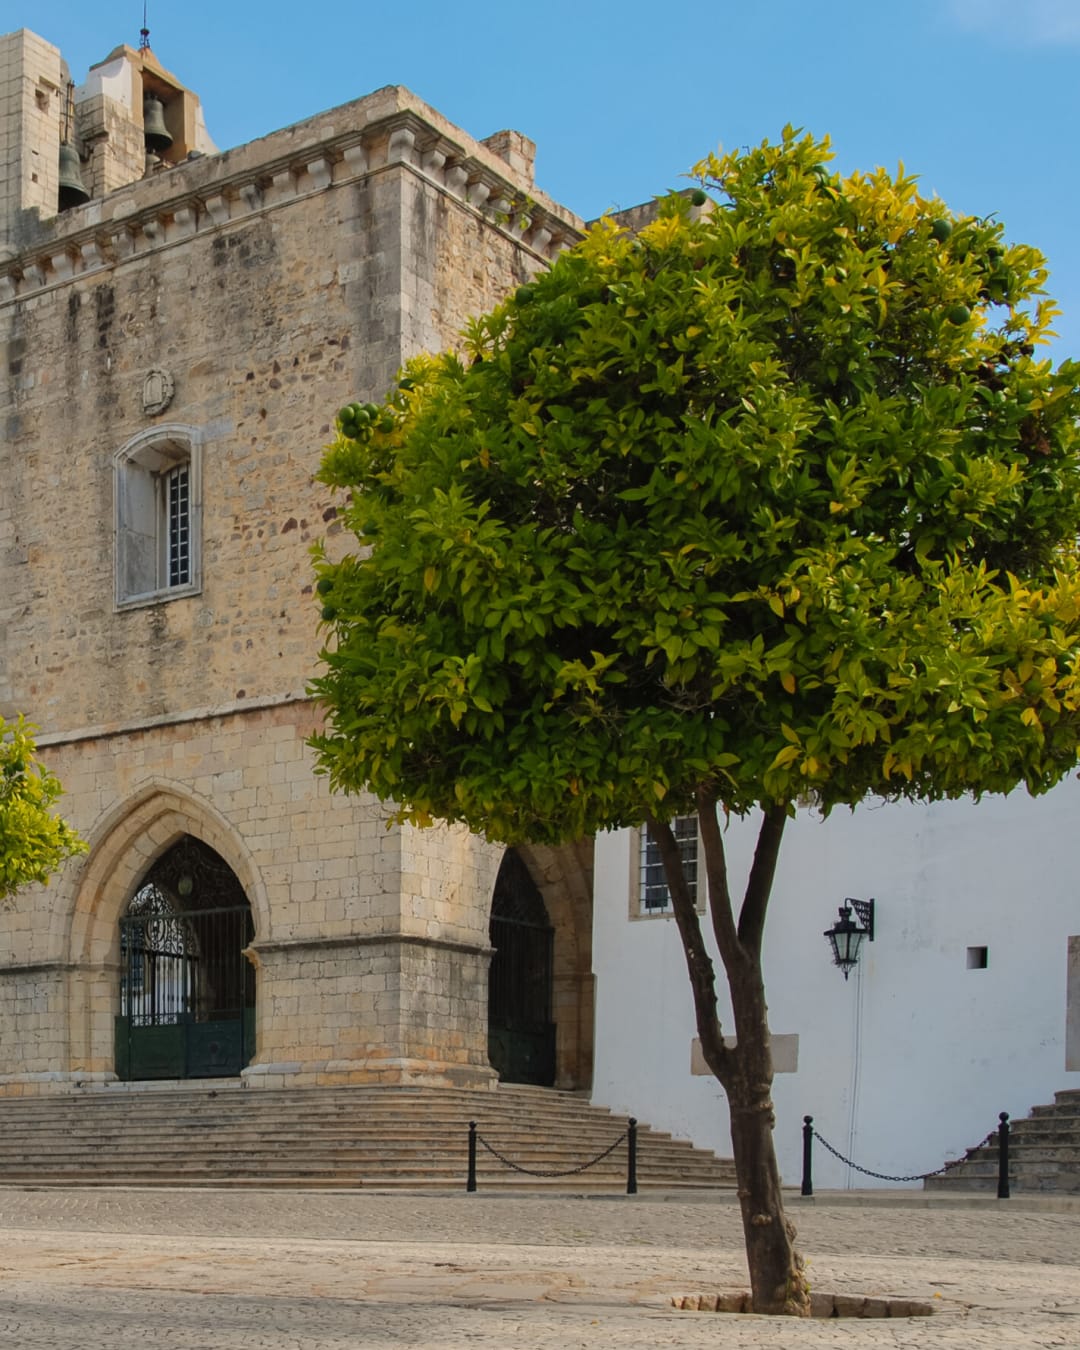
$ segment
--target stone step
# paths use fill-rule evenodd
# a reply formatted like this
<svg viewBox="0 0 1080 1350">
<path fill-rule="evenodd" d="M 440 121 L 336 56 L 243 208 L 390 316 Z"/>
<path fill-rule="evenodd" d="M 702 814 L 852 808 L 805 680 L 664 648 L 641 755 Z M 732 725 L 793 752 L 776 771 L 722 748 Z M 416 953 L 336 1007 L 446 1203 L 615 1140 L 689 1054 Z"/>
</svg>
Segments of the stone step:
<svg viewBox="0 0 1080 1350">
<path fill-rule="evenodd" d="M 1070 1089 L 1055 1093 L 1055 1104 L 1035 1106 L 1027 1118 L 1010 1122 L 1009 1141 L 1009 1191 L 1080 1193 L 1080 1090 Z M 937 1191 L 996 1191 L 998 1182 L 998 1148 L 996 1138 L 969 1150 L 966 1157 L 944 1174 L 927 1180 L 925 1188 Z"/>
<path fill-rule="evenodd" d="M 46 1167 L 30 1162 L 16 1162 L 0 1168 L 0 1181 L 9 1182 L 16 1178 L 65 1177 L 77 1182 L 80 1177 L 112 1177 L 117 1184 L 138 1185 L 156 1181 L 163 1176 L 211 1181 L 213 1177 L 225 1175 L 260 1177 L 300 1175 L 329 1175 L 347 1179 L 380 1180 L 411 1180 L 420 1183 L 430 1180 L 446 1180 L 464 1185 L 467 1170 L 464 1158 L 455 1165 L 437 1160 L 417 1160 L 407 1163 L 375 1165 L 369 1160 L 288 1160 L 257 1162 L 245 1159 L 194 1160 L 186 1163 L 163 1158 L 147 1164 L 83 1166 L 77 1162 L 66 1163 L 54 1160 Z M 521 1173 L 498 1167 L 478 1167 L 478 1175 L 488 1179 L 500 1177 L 508 1181 L 563 1180 L 587 1187 L 600 1181 L 626 1181 L 625 1159 L 619 1166 L 600 1166 L 585 1173 L 544 1165 L 544 1160 L 535 1160 L 536 1165 Z M 684 1184 L 705 1185 L 729 1183 L 732 1178 L 724 1172 L 683 1170 L 674 1178 L 640 1165 L 637 1178 L 641 1184 Z"/>
<path fill-rule="evenodd" d="M 151 1110 L 140 1104 L 109 1104 L 107 1110 L 94 1103 L 81 1108 L 82 1118 L 96 1121 L 131 1120 L 149 1123 L 156 1121 L 171 1125 L 178 1121 L 227 1120 L 258 1114 L 293 1120 L 356 1121 L 372 1120 L 408 1122 L 420 1120 L 444 1121 L 482 1119 L 493 1111 L 486 1103 L 375 1107 L 366 1110 L 363 1105 L 306 1111 L 270 1103 L 253 1105 L 246 1102 L 219 1106 L 213 1103 L 201 1108 L 155 1103 Z M 0 1102 L 0 1119 L 14 1124 L 20 1120 L 60 1122 L 71 1118 L 70 1107 L 55 1104 L 55 1097 L 48 1106 L 17 1099 Z M 493 1108 L 497 1118 L 527 1123 L 531 1120 L 568 1121 L 614 1119 L 599 1112 L 584 1118 L 578 1110 L 536 1110 L 516 1107 L 512 1104 L 507 1108 Z"/>
<path fill-rule="evenodd" d="M 216 1146 L 226 1141 L 290 1145 L 317 1137 L 324 1140 L 371 1143 L 389 1139 L 403 1145 L 428 1141 L 434 1132 L 449 1142 L 459 1140 L 464 1148 L 468 1138 L 468 1125 L 465 1121 L 392 1123 L 386 1128 L 371 1122 L 356 1125 L 283 1122 L 273 1120 L 224 1122 L 207 1120 L 194 1125 L 183 1122 L 139 1127 L 138 1123 L 114 1123 L 96 1128 L 79 1123 L 46 1130 L 35 1124 L 8 1125 L 1 1135 L 0 1150 L 27 1141 L 37 1142 L 46 1133 L 50 1139 L 63 1139 L 68 1146 L 119 1146 L 136 1139 L 165 1143 L 178 1141 L 189 1147 Z M 479 1135 L 497 1147 L 506 1140 L 536 1140 L 552 1146 L 575 1148 L 608 1146 L 626 1133 L 615 1121 L 601 1126 L 543 1123 L 522 1128 L 503 1121 L 479 1121 Z M 639 1125 L 639 1143 L 643 1146 L 686 1150 L 692 1145 Z"/>
<path fill-rule="evenodd" d="M 316 1171 L 328 1170 L 368 1175 L 463 1176 L 466 1169 L 466 1158 L 426 1157 L 392 1157 L 379 1159 L 363 1154 L 328 1155 L 321 1152 L 303 1157 L 252 1157 L 237 1153 L 218 1157 L 206 1156 L 181 1161 L 170 1158 L 157 1158 L 143 1164 L 128 1160 L 81 1158 L 62 1159 L 40 1155 L 19 1155 L 0 1161 L 0 1179 L 9 1179 L 14 1173 L 111 1173 L 131 1179 L 154 1175 L 162 1170 L 208 1174 L 226 1171 L 265 1175 L 275 1172 Z M 666 1175 L 670 1181 L 730 1182 L 730 1171 L 718 1166 L 666 1165 L 660 1160 L 638 1156 L 638 1175 L 644 1180 Z M 576 1174 L 580 1159 L 521 1154 L 514 1161 L 531 1172 Z M 626 1176 L 626 1156 L 611 1162 L 604 1161 L 579 1174 L 583 1184 L 606 1175 Z M 497 1174 L 514 1170 L 494 1162 L 478 1164 L 482 1173 Z"/>
<path fill-rule="evenodd" d="M 212 1086 L 95 1091 L 90 1093 L 7 1099 L 0 1104 L 0 1184 L 169 1185 L 374 1185 L 464 1188 L 469 1120 L 479 1120 L 481 1138 L 529 1171 L 571 1173 L 570 1177 L 531 1177 L 505 1167 L 480 1147 L 477 1168 L 487 1187 L 573 1186 L 577 1189 L 618 1190 L 626 1185 L 625 1119 L 591 1106 L 578 1094 L 504 1086 L 492 1091 L 408 1088 L 249 1090 L 217 1082 Z M 726 1186 L 733 1184 L 733 1167 L 686 1142 L 640 1127 L 638 1165 L 641 1187 Z M 579 1174 L 576 1167 L 616 1143 L 610 1155 Z"/>
<path fill-rule="evenodd" d="M 368 1149 L 350 1146 L 330 1147 L 313 1140 L 301 1148 L 288 1150 L 270 1148 L 257 1150 L 232 1145 L 212 1150 L 184 1151 L 183 1158 L 192 1165 L 230 1165 L 236 1162 L 247 1162 L 254 1166 L 272 1164 L 283 1158 L 302 1157 L 311 1161 L 337 1161 L 343 1165 L 351 1161 L 381 1167 L 408 1165 L 420 1167 L 453 1164 L 468 1157 L 466 1148 L 440 1150 L 434 1159 L 430 1148 L 395 1148 L 391 1144 Z M 4 1149 L 0 1159 L 0 1170 L 20 1164 L 65 1165 L 100 1165 L 115 1155 L 127 1159 L 138 1156 L 127 1150 L 114 1151 L 89 1148 L 79 1151 L 39 1148 Z M 577 1166 L 597 1156 L 578 1150 L 511 1145 L 502 1151 L 505 1157 L 522 1165 L 555 1168 Z M 638 1166 L 677 1166 L 685 1171 L 703 1172 L 713 1170 L 715 1163 L 638 1147 Z M 625 1167 L 626 1150 L 624 1146 L 608 1156 L 614 1161 L 601 1160 L 591 1166 Z M 154 1165 L 176 1153 L 150 1151 L 146 1155 Z M 485 1154 L 483 1165 L 489 1167 L 502 1165 Z"/>
<path fill-rule="evenodd" d="M 1048 1128 L 1029 1131 L 1012 1130 L 1010 1134 L 1010 1150 L 1053 1146 L 1077 1149 L 1080 1148 L 1080 1135 L 1076 1131 Z"/>
<path fill-rule="evenodd" d="M 436 1130 L 446 1134 L 468 1133 L 469 1117 L 427 1118 L 363 1118 L 356 1121 L 282 1118 L 276 1116 L 190 1119 L 180 1118 L 144 1121 L 113 1119 L 103 1121 L 52 1119 L 4 1120 L 0 1113 L 1 1134 L 30 1135 L 44 1131 L 58 1135 L 118 1138 L 125 1134 L 194 1138 L 204 1135 L 244 1131 L 309 1134 L 313 1131 L 337 1136 L 398 1134 L 402 1137 L 413 1137 Z M 595 1123 L 563 1120 L 487 1118 L 479 1115 L 475 1118 L 479 1131 L 487 1137 L 509 1131 L 516 1136 L 533 1134 L 551 1138 L 613 1139 L 626 1130 L 626 1122 Z M 671 1139 L 670 1134 L 649 1131 L 651 1138 Z"/>
<path fill-rule="evenodd" d="M 158 1174 L 152 1179 L 132 1183 L 124 1174 L 52 1178 L 31 1174 L 0 1178 L 0 1187 L 69 1190 L 72 1186 L 109 1188 L 137 1185 L 139 1189 L 273 1189 L 407 1191 L 454 1193 L 466 1191 L 464 1178 L 435 1178 L 418 1180 L 411 1176 L 396 1178 L 352 1178 L 335 1173 L 321 1177 L 286 1175 L 278 1177 L 244 1176 L 200 1176 L 195 1179 Z M 626 1188 L 625 1179 L 574 1185 L 574 1178 L 554 1180 L 481 1175 L 478 1182 L 478 1193 L 532 1193 L 548 1191 L 563 1194 L 624 1194 Z M 692 1195 L 705 1189 L 719 1189 L 715 1183 L 686 1182 L 665 1180 L 652 1181 L 638 1178 L 639 1192 L 683 1192 Z M 734 1180 L 722 1183 L 724 1187 L 734 1186 Z"/>
<path fill-rule="evenodd" d="M 390 1134 L 402 1138 L 426 1137 L 435 1131 L 447 1136 L 468 1135 L 468 1120 L 459 1117 L 447 1120 L 332 1122 L 281 1120 L 271 1118 L 222 1121 L 209 1118 L 196 1122 L 175 1121 L 147 1122 L 6 1122 L 2 1133 L 8 1137 L 31 1136 L 44 1132 L 59 1137 L 98 1139 L 119 1139 L 130 1136 L 196 1140 L 202 1137 L 222 1137 L 235 1134 L 298 1136 L 317 1132 L 328 1137 L 385 1137 Z M 487 1120 L 482 1118 L 477 1121 L 480 1134 L 491 1139 L 508 1133 L 515 1137 L 534 1135 L 550 1139 L 612 1141 L 626 1131 L 626 1125 L 614 1122 L 599 1126 L 569 1122 Z M 648 1132 L 648 1138 L 670 1140 L 671 1135 Z"/>
<path fill-rule="evenodd" d="M 1030 1170 L 1014 1175 L 1010 1174 L 1010 1194 L 1080 1194 L 1080 1174 L 1073 1172 L 1062 1174 Z M 997 1180 L 996 1173 L 992 1176 L 965 1175 L 962 1186 L 952 1187 L 931 1186 L 934 1191 L 976 1192 L 996 1194 Z"/>
<path fill-rule="evenodd" d="M 0 1168 L 0 1185 L 109 1185 L 133 1187 L 183 1185 L 213 1186 L 227 1182 L 246 1182 L 272 1185 L 308 1182 L 334 1184 L 347 1188 L 359 1186 L 378 1187 L 438 1186 L 464 1191 L 466 1182 L 466 1168 L 409 1168 L 381 1170 L 343 1166 L 217 1167 L 177 1167 L 164 1160 L 161 1166 L 150 1168 L 99 1167 L 94 1169 L 56 1166 L 47 1172 L 35 1167 Z M 626 1168 L 565 1176 L 541 1175 L 478 1169 L 478 1186 L 568 1188 L 580 1190 L 603 1189 L 626 1189 Z M 733 1184 L 733 1176 L 655 1176 L 639 1170 L 637 1179 L 640 1189 L 712 1189 Z"/>
<path fill-rule="evenodd" d="M 1080 1140 L 1069 1134 L 1051 1130 L 1043 1132 L 1039 1131 L 1029 1133 L 1014 1130 L 1010 1131 L 1009 1148 L 1010 1156 L 1023 1156 L 1048 1149 L 1070 1151 L 1080 1155 Z M 967 1151 L 967 1157 L 998 1157 L 998 1145 L 996 1141 L 989 1143 Z"/>
<path fill-rule="evenodd" d="M 1027 1171 L 1036 1171 L 1047 1174 L 1054 1173 L 1069 1174 L 1075 1171 L 1080 1177 L 1080 1163 L 1075 1157 L 1067 1156 L 1062 1157 L 1043 1151 L 1030 1154 L 1010 1154 L 1009 1165 L 1009 1177 L 1022 1179 Z M 996 1157 L 974 1157 L 962 1163 L 965 1176 L 984 1176 L 997 1178 L 998 1173 L 998 1162 Z"/>
</svg>

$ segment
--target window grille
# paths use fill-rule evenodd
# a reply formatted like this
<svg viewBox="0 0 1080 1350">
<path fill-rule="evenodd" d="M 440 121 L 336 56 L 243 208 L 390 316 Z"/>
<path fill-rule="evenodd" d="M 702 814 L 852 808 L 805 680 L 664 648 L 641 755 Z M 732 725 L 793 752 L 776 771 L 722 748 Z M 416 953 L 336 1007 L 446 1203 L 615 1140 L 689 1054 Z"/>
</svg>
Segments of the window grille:
<svg viewBox="0 0 1080 1350">
<path fill-rule="evenodd" d="M 188 464 L 183 464 L 168 471 L 165 477 L 167 500 L 167 566 L 169 587 L 189 585 L 191 578 L 190 530 L 190 493 Z"/>
<path fill-rule="evenodd" d="M 642 913 L 671 912 L 672 906 L 659 848 L 649 829 L 643 828 L 641 832 L 639 892 Z M 698 843 L 697 821 L 694 816 L 676 817 L 671 824 L 680 853 L 691 900 L 696 904 L 697 899 Z"/>
</svg>

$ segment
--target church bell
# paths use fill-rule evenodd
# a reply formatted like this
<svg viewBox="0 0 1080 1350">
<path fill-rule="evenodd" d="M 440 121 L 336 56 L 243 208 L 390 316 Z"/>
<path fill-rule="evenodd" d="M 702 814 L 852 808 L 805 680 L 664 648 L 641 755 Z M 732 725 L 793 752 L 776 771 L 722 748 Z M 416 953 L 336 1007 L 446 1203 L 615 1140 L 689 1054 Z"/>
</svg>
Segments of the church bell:
<svg viewBox="0 0 1080 1350">
<path fill-rule="evenodd" d="M 173 139 L 166 126 L 164 118 L 164 106 L 161 100 L 152 94 L 144 97 L 143 111 L 144 119 L 144 137 L 147 150 L 155 154 L 161 154 L 172 145 Z"/>
<path fill-rule="evenodd" d="M 59 179 L 58 210 L 63 211 L 88 201 L 90 196 L 82 180 L 80 159 L 77 149 L 67 141 L 60 145 L 59 154 Z"/>
</svg>

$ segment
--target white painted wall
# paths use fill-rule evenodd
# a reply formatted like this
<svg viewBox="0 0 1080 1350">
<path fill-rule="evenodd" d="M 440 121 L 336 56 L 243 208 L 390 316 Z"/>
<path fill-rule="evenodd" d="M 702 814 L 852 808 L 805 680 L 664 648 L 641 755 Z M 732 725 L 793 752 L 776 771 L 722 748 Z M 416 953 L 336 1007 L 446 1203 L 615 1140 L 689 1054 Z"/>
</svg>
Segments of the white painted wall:
<svg viewBox="0 0 1080 1350">
<path fill-rule="evenodd" d="M 801 1172 L 802 1116 L 812 1114 L 817 1131 L 853 1160 L 875 1171 L 903 1174 L 930 1170 L 979 1141 L 995 1127 L 1001 1109 L 1019 1118 L 1063 1088 L 1080 1086 L 1080 1072 L 1065 1070 L 1067 938 L 1080 932 L 1080 784 L 1071 780 L 1037 801 L 1022 795 L 932 806 L 878 805 L 835 814 L 825 823 L 804 812 L 786 829 L 766 934 L 766 985 L 773 1033 L 799 1033 L 798 1070 L 775 1078 L 777 1150 L 785 1184 L 798 1184 Z M 595 1102 L 638 1115 L 650 1123 L 730 1156 L 726 1106 L 719 1083 L 689 1074 L 694 1015 L 678 934 L 672 917 L 629 920 L 630 835 L 626 830 L 597 837 L 593 963 L 597 978 Z M 859 965 L 845 984 L 823 936 L 845 896 L 877 900 L 875 943 L 864 943 Z M 757 822 L 735 822 L 726 833 L 733 889 L 741 886 L 752 854 Z M 884 1183 L 851 1172 L 816 1145 L 814 1187 L 860 1187 Z M 988 969 L 967 969 L 967 947 L 988 947 Z M 732 1030 L 718 958 L 724 1031 Z"/>
</svg>

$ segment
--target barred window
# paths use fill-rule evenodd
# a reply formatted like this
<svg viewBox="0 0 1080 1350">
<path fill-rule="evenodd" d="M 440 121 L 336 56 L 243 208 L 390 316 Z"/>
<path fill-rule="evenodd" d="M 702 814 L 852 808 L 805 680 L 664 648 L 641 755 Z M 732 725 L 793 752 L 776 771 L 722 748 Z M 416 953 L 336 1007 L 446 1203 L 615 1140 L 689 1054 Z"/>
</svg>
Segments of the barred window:
<svg viewBox="0 0 1080 1350">
<path fill-rule="evenodd" d="M 658 844 L 647 827 L 639 831 L 639 857 L 638 898 L 641 914 L 671 913 L 673 908 Z M 696 817 L 686 816 L 676 818 L 671 824 L 679 850 L 691 898 L 697 905 L 698 834 Z"/>
<path fill-rule="evenodd" d="M 168 585 L 172 587 L 189 585 L 191 578 L 190 522 L 190 464 L 184 463 L 167 471 L 164 476 L 164 482 L 167 510 L 167 524 L 165 544 L 168 572 Z"/>
<path fill-rule="evenodd" d="M 115 455 L 116 543 L 116 602 L 119 607 L 131 607 L 195 593 L 200 589 L 200 479 L 199 440 L 192 428 L 158 427 L 142 433 Z"/>
</svg>

